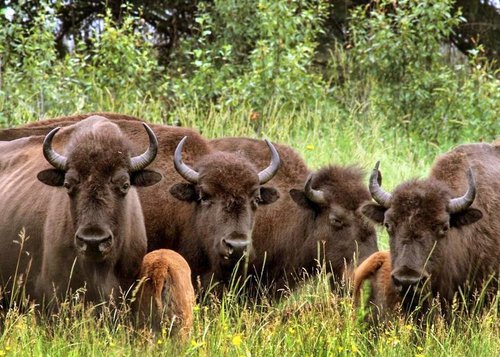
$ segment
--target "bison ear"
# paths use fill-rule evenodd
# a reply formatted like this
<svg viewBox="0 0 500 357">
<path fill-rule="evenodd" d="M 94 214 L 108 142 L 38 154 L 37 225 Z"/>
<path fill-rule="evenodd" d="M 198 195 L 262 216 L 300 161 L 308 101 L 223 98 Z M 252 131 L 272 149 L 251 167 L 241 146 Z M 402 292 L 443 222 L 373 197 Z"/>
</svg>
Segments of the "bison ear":
<svg viewBox="0 0 500 357">
<path fill-rule="evenodd" d="M 172 185 L 169 191 L 176 198 L 183 201 L 187 201 L 191 202 L 199 200 L 198 199 L 198 195 L 194 184 L 184 183 L 179 183 Z"/>
<path fill-rule="evenodd" d="M 132 172 L 130 175 L 130 181 L 132 185 L 136 186 L 145 187 L 153 185 L 157 183 L 162 180 L 162 175 L 159 173 L 155 171 L 149 170 L 141 170 L 136 172 Z"/>
<path fill-rule="evenodd" d="M 289 192 L 290 195 L 296 204 L 297 204 L 301 207 L 307 209 L 311 209 L 315 210 L 315 204 L 308 199 L 305 195 L 304 190 L 292 189 Z"/>
<path fill-rule="evenodd" d="M 269 204 L 275 202 L 280 196 L 278 190 L 272 187 L 267 187 L 264 186 L 260 187 L 260 199 L 259 204 Z"/>
<path fill-rule="evenodd" d="M 61 170 L 55 169 L 49 169 L 41 171 L 40 171 L 37 175 L 38 180 L 47 185 L 52 186 L 58 187 L 63 186 L 65 179 L 65 172 Z"/>
<path fill-rule="evenodd" d="M 482 212 L 480 210 L 473 208 L 469 208 L 461 212 L 453 214 L 451 214 L 450 219 L 450 226 L 452 227 L 456 227 L 456 228 L 474 223 L 481 219 L 483 216 Z"/>
<path fill-rule="evenodd" d="M 384 222 L 384 218 L 385 212 L 388 209 L 375 203 L 368 203 L 364 205 L 363 205 L 361 209 L 362 214 L 368 218 L 376 223 L 381 224 Z"/>
</svg>

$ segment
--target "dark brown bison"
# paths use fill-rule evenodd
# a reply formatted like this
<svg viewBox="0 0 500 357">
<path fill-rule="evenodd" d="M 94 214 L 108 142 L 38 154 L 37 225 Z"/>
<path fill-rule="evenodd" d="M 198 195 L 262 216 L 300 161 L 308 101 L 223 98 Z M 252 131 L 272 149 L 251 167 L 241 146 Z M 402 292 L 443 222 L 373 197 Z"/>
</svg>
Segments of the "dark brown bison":
<svg viewBox="0 0 500 357">
<path fill-rule="evenodd" d="M 127 290 L 138 276 L 142 259 L 146 252 L 147 242 L 142 212 L 136 187 L 153 185 L 161 179 L 160 173 L 145 169 L 155 158 L 158 149 L 156 137 L 150 128 L 145 125 L 149 148 L 141 155 L 133 156 L 128 142 L 116 125 L 101 117 L 94 116 L 67 129 L 54 129 L 45 137 L 36 136 L 0 143 L 0 204 L 2 211 L 0 218 L 0 258 L 1 284 L 11 290 L 22 274 L 25 284 L 26 293 L 37 300 L 48 302 L 53 297 L 63 297 L 67 291 L 85 287 L 87 301 L 98 301 Z M 24 232 L 23 240 L 17 238 L 20 231 Z M 53 147 L 54 137 L 59 142 Z"/>
<path fill-rule="evenodd" d="M 336 279 L 341 279 L 346 267 L 350 267 L 355 260 L 362 260 L 377 250 L 376 235 L 373 225 L 363 217 L 360 208 L 364 203 L 370 200 L 370 195 L 364 184 L 362 171 L 354 166 L 328 166 L 312 173 L 298 154 L 288 146 L 275 144 L 282 160 L 280 169 L 273 180 L 274 186 L 282 193 L 277 203 L 258 210 L 253 236 L 253 243 L 257 256 L 254 262 L 255 273 L 260 279 L 261 284 L 275 291 L 286 286 L 290 289 L 296 282 L 296 276 L 304 273 L 315 274 L 322 263 L 326 264 L 327 271 L 332 273 Z M 261 165 L 270 159 L 262 142 L 245 138 L 223 138 L 211 141 L 211 146 L 218 150 L 235 152 L 245 156 L 250 161 Z"/>
<path fill-rule="evenodd" d="M 278 171 L 280 161 L 276 151 L 270 143 L 265 150 L 272 153 L 270 161 L 262 165 L 265 169 L 259 171 L 251 161 L 237 154 L 217 152 L 210 147 L 208 141 L 192 129 L 150 124 L 157 136 L 159 145 L 158 155 L 151 168 L 164 175 L 164 179 L 156 186 L 140 188 L 138 192 L 142 203 L 148 238 L 148 251 L 161 248 L 167 248 L 179 252 L 189 262 L 194 278 L 200 275 L 203 285 L 207 285 L 213 276 L 218 280 L 226 280 L 241 257 L 252 255 L 251 235 L 254 224 L 254 217 L 257 206 L 270 203 L 278 199 L 278 191 L 271 187 L 262 186 Z M 147 143 L 147 138 L 143 133 L 143 124 L 136 118 L 114 114 L 103 114 L 116 124 L 132 143 L 134 154 Z M 60 124 L 66 124 L 81 121 L 82 115 L 51 120 L 46 123 L 40 122 L 18 128 L 16 136 L 29 134 L 31 129 L 38 134 Z M 7 129 L 10 133 L 0 134 L 3 139 L 13 138 L 13 129 Z"/>
<path fill-rule="evenodd" d="M 459 290 L 466 298 L 472 293 L 483 288 L 487 281 L 494 292 L 498 287 L 496 283 L 500 268 L 500 164 L 500 147 L 488 144 L 471 144 L 461 146 L 439 157 L 434 163 L 429 178 L 422 180 L 411 180 L 400 185 L 391 193 L 383 191 L 379 183 L 380 175 L 378 162 L 370 178 L 370 189 L 372 196 L 377 203 L 370 203 L 363 207 L 364 214 L 376 222 L 385 226 L 390 236 L 390 246 L 392 265 L 392 279 L 395 286 L 406 296 L 411 296 L 410 292 L 430 291 L 433 296 L 438 296 L 448 304 Z"/>
<path fill-rule="evenodd" d="M 144 279 L 138 286 L 138 290 L 136 296 L 136 309 L 141 314 L 140 318 L 148 320 L 151 316 L 154 329 L 159 330 L 161 321 L 165 323 L 171 328 L 171 333 L 179 336 L 182 340 L 186 340 L 189 336 L 193 322 L 193 308 L 195 304 L 195 295 L 193 286 L 191 282 L 191 271 L 187 262 L 181 255 L 171 250 L 160 249 L 149 253 L 143 259 L 140 275 Z"/>
<path fill-rule="evenodd" d="M 390 253 L 389 251 L 381 251 L 373 254 L 365 260 L 354 270 L 353 277 L 353 288 L 354 306 L 358 307 L 360 305 L 361 293 L 364 281 L 369 281 L 371 285 L 371 293 L 369 301 L 374 309 L 375 317 L 384 317 L 392 312 L 396 311 L 399 305 L 401 298 L 398 292 L 393 285 L 391 276 L 392 268 Z"/>
<path fill-rule="evenodd" d="M 188 256 L 204 251 L 215 276 L 218 280 L 228 281 L 234 268 L 245 254 L 251 259 L 254 257 L 252 243 L 252 231 L 254 227 L 255 213 L 259 205 L 271 203 L 277 200 L 278 196 L 277 190 L 271 187 L 262 186 L 275 175 L 280 163 L 279 155 L 273 145 L 269 141 L 265 141 L 271 153 L 271 164 L 265 169 L 259 172 L 250 162 L 242 156 L 236 154 L 224 152 L 214 152 L 203 157 L 191 168 L 183 162 L 181 156 L 184 143 L 187 138 L 181 140 L 174 154 L 174 162 L 176 170 L 189 183 L 176 183 L 170 189 L 170 193 L 179 200 L 195 205 L 195 210 L 187 221 L 195 235 L 190 238 L 194 242 L 197 236 L 202 238 L 195 250 L 181 248 L 180 252 Z M 204 285 L 211 277 L 202 275 Z M 196 259 L 203 259 L 203 255 L 198 255 Z"/>
</svg>

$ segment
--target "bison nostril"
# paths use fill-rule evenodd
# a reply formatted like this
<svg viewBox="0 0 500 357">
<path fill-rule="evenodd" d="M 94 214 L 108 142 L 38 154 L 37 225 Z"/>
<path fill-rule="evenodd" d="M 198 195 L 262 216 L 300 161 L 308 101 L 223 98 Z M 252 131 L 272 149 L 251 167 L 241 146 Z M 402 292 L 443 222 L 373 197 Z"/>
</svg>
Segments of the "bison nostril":
<svg viewBox="0 0 500 357">
<path fill-rule="evenodd" d="M 99 249 L 102 253 L 103 252 L 109 249 L 110 244 L 111 246 L 112 240 L 112 236 L 109 236 L 103 239 L 98 243 Z"/>
<path fill-rule="evenodd" d="M 241 255 L 245 252 L 248 247 L 250 243 L 250 241 L 242 239 L 233 239 L 231 238 L 227 239 L 223 238 L 225 239 L 222 239 L 223 248 L 224 246 L 226 256 Z"/>
<path fill-rule="evenodd" d="M 229 242 L 225 239 L 222 240 L 222 241 L 226 251 L 227 255 L 228 256 L 232 255 L 234 250 L 233 247 L 230 242 Z"/>
<path fill-rule="evenodd" d="M 422 279 L 421 277 L 405 276 L 398 276 L 392 275 L 392 279 L 395 286 L 400 290 L 402 289 L 400 288 L 407 288 L 411 286 L 413 286 L 419 283 Z"/>
<path fill-rule="evenodd" d="M 391 277 L 392 277 L 393 284 L 398 287 L 400 287 L 402 285 L 398 279 L 397 280 L 396 276 L 392 275 Z"/>
<path fill-rule="evenodd" d="M 104 253 L 108 251 L 112 245 L 113 235 L 108 231 L 99 231 L 87 229 L 82 229 L 77 231 L 75 235 L 75 242 L 78 248 L 82 252 L 92 251 L 95 252 Z"/>
</svg>

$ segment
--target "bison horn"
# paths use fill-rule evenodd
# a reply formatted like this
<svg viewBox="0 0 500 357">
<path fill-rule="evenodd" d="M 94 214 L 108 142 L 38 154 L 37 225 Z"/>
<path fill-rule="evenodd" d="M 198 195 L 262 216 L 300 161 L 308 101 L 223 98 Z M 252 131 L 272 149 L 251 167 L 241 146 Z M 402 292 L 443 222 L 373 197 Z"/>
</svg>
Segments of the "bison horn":
<svg viewBox="0 0 500 357">
<path fill-rule="evenodd" d="M 46 136 L 43 143 L 43 154 L 47 161 L 55 168 L 63 171 L 67 171 L 67 158 L 57 153 L 52 147 L 52 141 L 54 136 L 60 129 L 60 127 L 56 127 L 49 132 Z"/>
<path fill-rule="evenodd" d="M 462 211 L 468 208 L 473 202 L 475 198 L 476 192 L 476 186 L 474 177 L 473 172 L 470 167 L 467 173 L 468 183 L 468 189 L 466 193 L 461 197 L 450 199 L 447 207 L 449 213 L 457 213 Z"/>
<path fill-rule="evenodd" d="M 157 154 L 158 148 L 158 142 L 156 137 L 154 133 L 150 127 L 143 122 L 144 129 L 145 128 L 149 138 L 149 148 L 142 154 L 138 156 L 133 157 L 130 159 L 131 167 L 131 172 L 139 171 L 143 169 L 153 162 Z"/>
<path fill-rule="evenodd" d="M 392 196 L 390 193 L 384 191 L 381 187 L 379 181 L 379 169 L 380 161 L 377 161 L 375 166 L 370 177 L 369 184 L 369 190 L 373 199 L 380 205 L 386 208 L 390 207 Z"/>
<path fill-rule="evenodd" d="M 311 201 L 318 204 L 325 204 L 326 202 L 325 193 L 321 190 L 317 190 L 312 188 L 312 181 L 313 175 L 310 175 L 305 185 L 305 187 L 304 191 L 307 198 Z"/>
<path fill-rule="evenodd" d="M 259 180 L 260 184 L 264 184 L 266 183 L 274 177 L 278 170 L 280 165 L 280 158 L 278 153 L 276 149 L 272 143 L 269 140 L 265 139 L 265 141 L 269 148 L 271 152 L 271 162 L 269 166 L 265 169 L 258 173 Z"/>
<path fill-rule="evenodd" d="M 186 140 L 187 140 L 187 136 L 184 136 L 177 146 L 174 155 L 174 164 L 175 168 L 180 175 L 189 182 L 194 183 L 192 184 L 197 184 L 199 179 L 199 173 L 194 170 L 185 164 L 182 160 L 182 154 L 183 146 Z"/>
</svg>

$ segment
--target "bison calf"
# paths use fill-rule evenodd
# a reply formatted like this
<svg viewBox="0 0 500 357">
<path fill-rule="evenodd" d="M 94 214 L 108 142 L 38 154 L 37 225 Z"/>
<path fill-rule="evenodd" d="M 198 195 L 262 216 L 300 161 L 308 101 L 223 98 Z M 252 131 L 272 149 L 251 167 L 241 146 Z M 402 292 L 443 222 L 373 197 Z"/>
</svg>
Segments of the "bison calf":
<svg viewBox="0 0 500 357">
<path fill-rule="evenodd" d="M 399 304 L 400 298 L 392 283 L 391 276 L 392 265 L 389 251 L 381 251 L 373 254 L 364 261 L 355 269 L 353 278 L 354 304 L 356 307 L 360 305 L 361 290 L 364 282 L 370 280 L 371 287 L 370 304 L 376 307 L 376 316 L 383 316 L 393 311 Z"/>
<path fill-rule="evenodd" d="M 185 259 L 181 255 L 171 250 L 161 249 L 149 253 L 145 255 L 143 260 L 140 274 L 141 280 L 136 302 L 140 320 L 144 321 L 151 317 L 152 326 L 154 330 L 158 331 L 162 321 L 168 321 L 173 333 L 177 335 L 184 340 L 188 337 L 193 323 L 193 307 L 195 303 L 195 297 L 194 290 L 191 280 L 191 270 Z"/>
</svg>

